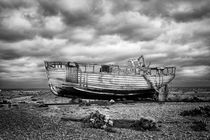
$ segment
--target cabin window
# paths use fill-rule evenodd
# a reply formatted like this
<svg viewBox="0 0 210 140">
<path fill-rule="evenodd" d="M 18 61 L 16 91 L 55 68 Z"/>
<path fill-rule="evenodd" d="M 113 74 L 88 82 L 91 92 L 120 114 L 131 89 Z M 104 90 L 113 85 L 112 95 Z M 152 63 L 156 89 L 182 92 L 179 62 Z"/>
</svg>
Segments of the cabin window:
<svg viewBox="0 0 210 140">
<path fill-rule="evenodd" d="M 102 65 L 101 68 L 100 72 L 104 72 L 111 73 L 111 69 L 110 66 L 106 65 Z"/>
</svg>

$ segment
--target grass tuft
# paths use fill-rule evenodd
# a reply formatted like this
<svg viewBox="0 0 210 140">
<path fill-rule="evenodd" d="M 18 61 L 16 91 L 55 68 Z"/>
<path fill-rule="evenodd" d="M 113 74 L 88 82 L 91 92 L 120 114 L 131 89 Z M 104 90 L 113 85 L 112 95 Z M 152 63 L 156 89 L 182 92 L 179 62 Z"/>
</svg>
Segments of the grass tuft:
<svg viewBox="0 0 210 140">
<path fill-rule="evenodd" d="M 190 127 L 195 131 L 207 131 L 206 126 L 207 128 L 207 124 L 205 122 L 201 121 L 194 121 L 192 126 Z"/>
<path fill-rule="evenodd" d="M 186 110 L 180 113 L 181 116 L 199 116 L 210 117 L 210 106 L 208 105 L 206 106 L 202 106 L 204 107 L 200 106 L 199 108 L 196 108 L 192 110 Z"/>
</svg>

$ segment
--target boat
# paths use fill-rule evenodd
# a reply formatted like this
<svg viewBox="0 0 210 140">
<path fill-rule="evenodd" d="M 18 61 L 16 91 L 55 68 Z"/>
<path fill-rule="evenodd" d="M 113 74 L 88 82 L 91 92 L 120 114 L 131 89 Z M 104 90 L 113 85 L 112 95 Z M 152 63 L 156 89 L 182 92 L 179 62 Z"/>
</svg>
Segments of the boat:
<svg viewBox="0 0 210 140">
<path fill-rule="evenodd" d="M 176 67 L 172 66 L 158 67 L 151 67 L 150 64 L 146 65 L 143 56 L 137 58 L 129 59 L 127 65 L 100 64 L 88 63 L 75 62 L 71 61 L 44 61 L 49 86 L 52 93 L 59 96 L 64 96 L 74 98 L 102 99 L 134 99 L 151 98 L 155 100 L 160 100 L 160 94 L 166 96 L 167 96 L 168 92 L 168 85 L 175 77 Z"/>
</svg>

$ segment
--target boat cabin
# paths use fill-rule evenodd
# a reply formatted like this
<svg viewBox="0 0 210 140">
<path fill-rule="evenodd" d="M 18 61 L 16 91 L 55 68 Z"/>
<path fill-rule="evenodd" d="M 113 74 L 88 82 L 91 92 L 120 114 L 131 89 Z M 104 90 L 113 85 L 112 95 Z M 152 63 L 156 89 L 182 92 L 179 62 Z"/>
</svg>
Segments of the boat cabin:
<svg viewBox="0 0 210 140">
<path fill-rule="evenodd" d="M 171 66 L 167 67 L 144 67 L 128 65 L 128 66 L 111 65 L 107 65 L 89 64 L 85 63 L 67 62 L 62 62 L 54 61 L 52 62 L 45 62 L 45 65 L 46 69 L 55 69 L 53 70 L 60 69 L 66 69 L 71 73 L 105 73 L 109 74 L 128 75 L 140 75 L 144 74 L 151 75 L 171 75 L 175 74 L 176 68 Z"/>
</svg>

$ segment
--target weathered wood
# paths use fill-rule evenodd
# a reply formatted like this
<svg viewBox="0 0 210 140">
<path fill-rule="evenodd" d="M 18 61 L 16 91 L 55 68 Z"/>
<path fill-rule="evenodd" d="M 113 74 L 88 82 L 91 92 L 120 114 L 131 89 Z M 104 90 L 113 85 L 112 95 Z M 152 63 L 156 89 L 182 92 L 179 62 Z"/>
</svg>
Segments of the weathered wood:
<svg viewBox="0 0 210 140">
<path fill-rule="evenodd" d="M 68 88 L 74 88 L 74 87 L 83 91 L 87 91 L 90 90 L 90 92 L 97 91 L 97 93 L 101 91 L 101 94 L 103 94 L 103 91 L 111 91 L 114 95 L 116 91 L 120 95 L 119 91 L 126 92 L 130 92 L 137 91 L 141 92 L 139 94 L 143 94 L 142 92 L 148 90 L 153 90 L 159 93 L 159 89 L 167 85 L 170 81 L 174 79 L 176 67 L 152 67 L 154 68 L 145 67 L 145 63 L 143 58 L 139 58 L 131 61 L 131 66 L 106 65 L 89 64 L 72 62 L 62 62 L 58 61 L 50 62 L 45 62 L 45 65 L 47 73 L 48 81 L 51 89 L 54 94 L 59 94 L 55 92 L 62 92 Z M 144 62 L 140 62 L 141 59 Z M 67 94 L 71 94 L 69 91 Z"/>
</svg>

